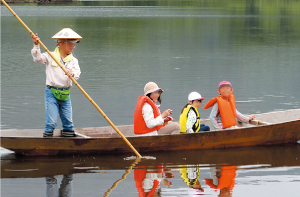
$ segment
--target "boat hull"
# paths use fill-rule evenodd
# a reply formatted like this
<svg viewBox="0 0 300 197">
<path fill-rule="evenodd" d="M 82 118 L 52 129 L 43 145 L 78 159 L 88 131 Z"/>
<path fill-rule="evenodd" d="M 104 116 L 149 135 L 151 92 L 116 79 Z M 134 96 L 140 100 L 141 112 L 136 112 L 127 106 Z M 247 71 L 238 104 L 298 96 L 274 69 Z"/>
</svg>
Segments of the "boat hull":
<svg viewBox="0 0 300 197">
<path fill-rule="evenodd" d="M 214 131 L 171 135 L 148 136 L 138 137 L 134 136 L 126 137 L 139 153 L 155 152 L 157 151 L 161 152 L 181 150 L 208 149 L 249 146 L 264 145 L 269 145 L 295 143 L 300 139 L 300 120 L 293 121 L 269 125 L 263 126 Z M 5 148 L 13 151 L 17 154 L 28 155 L 68 155 L 91 154 L 116 154 L 133 152 L 121 137 L 102 137 L 80 138 L 76 137 L 72 138 L 55 137 L 51 138 L 23 137 L 1 137 L 1 146 Z"/>
</svg>

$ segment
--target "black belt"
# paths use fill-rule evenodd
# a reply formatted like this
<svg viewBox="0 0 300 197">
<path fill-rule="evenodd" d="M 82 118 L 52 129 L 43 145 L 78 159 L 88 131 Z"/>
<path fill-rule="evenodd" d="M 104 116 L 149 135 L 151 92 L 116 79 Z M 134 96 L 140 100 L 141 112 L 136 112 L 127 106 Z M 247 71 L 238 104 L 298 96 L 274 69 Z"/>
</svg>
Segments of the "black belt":
<svg viewBox="0 0 300 197">
<path fill-rule="evenodd" d="M 52 86 L 47 85 L 45 86 L 49 88 L 49 89 L 53 88 L 59 90 L 69 90 L 70 88 L 71 87 L 63 88 L 59 88 Z"/>
</svg>

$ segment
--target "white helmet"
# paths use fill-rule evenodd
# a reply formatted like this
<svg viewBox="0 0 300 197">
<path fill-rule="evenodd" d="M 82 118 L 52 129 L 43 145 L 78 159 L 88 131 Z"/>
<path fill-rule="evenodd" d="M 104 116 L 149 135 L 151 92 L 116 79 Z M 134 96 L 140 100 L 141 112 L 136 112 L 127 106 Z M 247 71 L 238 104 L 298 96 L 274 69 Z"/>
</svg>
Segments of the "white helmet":
<svg viewBox="0 0 300 197">
<path fill-rule="evenodd" d="M 82 39 L 82 37 L 76 33 L 76 32 L 69 28 L 65 28 L 63 29 L 57 33 L 51 38 L 56 39 L 70 39 L 75 40 Z"/>
<path fill-rule="evenodd" d="M 191 92 L 188 97 L 189 102 L 190 101 L 197 100 L 201 100 L 201 101 L 205 99 L 203 98 L 202 97 L 198 92 Z"/>
</svg>

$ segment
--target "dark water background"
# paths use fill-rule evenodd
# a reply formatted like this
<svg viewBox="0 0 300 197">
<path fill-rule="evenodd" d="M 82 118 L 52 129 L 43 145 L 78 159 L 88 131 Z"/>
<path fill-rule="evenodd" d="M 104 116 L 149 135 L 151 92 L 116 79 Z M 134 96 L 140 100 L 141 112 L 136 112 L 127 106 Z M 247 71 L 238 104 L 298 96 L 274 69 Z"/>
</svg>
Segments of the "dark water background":
<svg viewBox="0 0 300 197">
<path fill-rule="evenodd" d="M 12 5 L 13 9 L 34 32 L 38 32 L 43 43 L 52 51 L 55 47 L 55 42 L 51 37 L 64 27 L 71 27 L 83 37 L 73 53 L 79 60 L 82 72 L 79 83 L 116 125 L 127 125 L 133 123 L 133 114 L 137 97 L 142 94 L 144 85 L 150 81 L 155 81 L 165 91 L 162 97 L 162 110 L 169 108 L 173 109 L 175 121 L 179 119 L 179 115 L 190 91 L 198 91 L 204 97 L 208 99 L 217 95 L 217 86 L 220 81 L 227 80 L 232 82 L 237 101 L 237 107 L 242 113 L 249 114 L 299 108 L 299 85 L 300 15 L 300 5 L 298 1 L 228 1 L 122 1 L 78 2 L 70 4 L 41 4 Z M 44 101 L 45 71 L 44 66 L 33 62 L 30 52 L 33 45 L 30 36 L 6 8 L 2 6 L 1 11 L 1 80 L 1 100 L 2 128 L 44 128 Z M 75 127 L 85 127 L 109 125 L 78 89 L 74 86 L 72 94 Z M 209 117 L 210 110 L 200 110 L 201 118 Z"/>
<path fill-rule="evenodd" d="M 251 114 L 299 108 L 299 90 L 300 14 L 300 1 L 249 1 L 226 0 L 196 1 L 101 1 L 54 4 L 16 4 L 11 7 L 33 31 L 38 33 L 43 43 L 52 51 L 55 47 L 55 42 L 51 37 L 62 28 L 70 27 L 83 37 L 82 42 L 77 45 L 73 54 L 78 58 L 82 72 L 79 83 L 116 125 L 127 125 L 133 123 L 133 114 L 137 97 L 142 94 L 144 85 L 150 81 L 155 81 L 165 91 L 162 96 L 162 110 L 169 108 L 173 109 L 173 116 L 177 121 L 181 109 L 186 102 L 188 94 L 192 91 L 197 91 L 207 99 L 217 96 L 217 86 L 220 81 L 227 80 L 232 82 L 237 101 L 237 107 L 242 113 Z M 162 196 L 188 196 L 188 187 L 181 177 L 180 168 L 198 167 L 200 171 L 199 180 L 206 196 L 219 196 L 220 190 L 210 188 L 203 180 L 211 177 L 211 169 L 220 169 L 225 166 L 236 166 L 236 176 L 232 196 L 270 196 L 274 197 L 289 196 L 294 197 L 299 196 L 300 170 L 299 153 L 299 145 L 220 150 L 153 154 L 157 160 L 136 164 L 145 169 L 163 169 L 174 176 L 168 179 L 174 185 L 169 189 L 160 184 Z M 44 66 L 33 63 L 30 51 L 33 45 L 28 33 L 5 7 L 1 6 L 1 129 L 44 129 L 44 104 L 45 70 Z M 1 196 L 46 196 L 46 177 L 57 175 L 59 185 L 63 174 L 73 174 L 73 196 L 103 196 L 116 180 L 121 178 L 133 161 L 122 159 L 131 155 L 122 155 L 113 157 L 97 156 L 90 156 L 59 158 L 18 158 L 1 148 Z M 109 125 L 75 86 L 72 90 L 73 116 L 75 127 L 85 127 L 104 126 Z M 135 166 L 124 180 L 111 192 L 109 196 L 138 196 L 134 178 Z M 200 110 L 201 118 L 208 118 L 210 111 Z"/>
</svg>

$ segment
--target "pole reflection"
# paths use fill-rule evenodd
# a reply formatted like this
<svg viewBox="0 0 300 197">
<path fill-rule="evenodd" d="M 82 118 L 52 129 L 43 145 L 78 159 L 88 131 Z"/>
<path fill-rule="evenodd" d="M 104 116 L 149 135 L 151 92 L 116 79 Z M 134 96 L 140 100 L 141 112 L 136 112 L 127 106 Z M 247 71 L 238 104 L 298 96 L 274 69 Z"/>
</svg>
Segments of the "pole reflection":
<svg viewBox="0 0 300 197">
<path fill-rule="evenodd" d="M 127 178 L 126 177 L 130 172 L 131 169 L 141 161 L 141 159 L 140 158 L 136 158 L 134 161 L 129 167 L 123 175 L 122 178 L 113 183 L 112 187 L 109 189 L 108 190 L 105 194 L 104 197 L 110 196 L 109 195 L 114 188 L 116 188 L 118 183 L 123 180 Z"/>
</svg>

